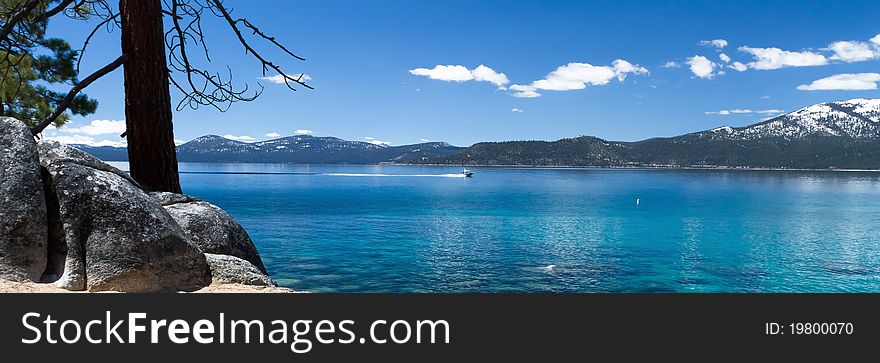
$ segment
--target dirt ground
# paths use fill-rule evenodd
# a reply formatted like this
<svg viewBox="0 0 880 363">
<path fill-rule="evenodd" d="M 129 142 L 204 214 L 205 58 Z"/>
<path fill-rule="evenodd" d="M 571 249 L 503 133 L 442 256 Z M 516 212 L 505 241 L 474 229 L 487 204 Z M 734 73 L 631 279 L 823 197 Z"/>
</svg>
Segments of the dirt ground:
<svg viewBox="0 0 880 363">
<path fill-rule="evenodd" d="M 285 288 L 256 286 L 236 284 L 212 284 L 193 293 L 294 293 L 295 291 Z M 82 292 L 74 292 L 62 289 L 50 284 L 43 284 L 28 282 L 17 282 L 0 279 L 0 293 L 84 293 Z"/>
</svg>

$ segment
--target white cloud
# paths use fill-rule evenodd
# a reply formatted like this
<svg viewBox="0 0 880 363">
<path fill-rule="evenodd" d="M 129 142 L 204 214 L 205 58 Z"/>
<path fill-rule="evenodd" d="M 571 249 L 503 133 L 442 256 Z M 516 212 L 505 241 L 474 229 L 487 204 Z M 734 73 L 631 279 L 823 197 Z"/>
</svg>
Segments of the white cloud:
<svg viewBox="0 0 880 363">
<path fill-rule="evenodd" d="M 606 66 L 594 66 L 590 64 L 582 63 L 570 63 L 566 65 L 559 67 L 554 71 L 547 75 L 545 79 L 539 80 L 532 83 L 532 86 L 537 89 L 559 91 L 578 90 L 583 89 L 588 85 L 604 85 L 616 77 L 613 69 Z"/>
<path fill-rule="evenodd" d="M 742 114 L 746 114 L 751 113 L 754 111 L 747 109 L 733 109 L 731 110 L 710 111 L 704 113 L 710 115 L 721 115 Z"/>
<path fill-rule="evenodd" d="M 271 132 L 264 135 L 267 137 L 274 138 L 279 137 L 282 135 L 276 132 Z"/>
<path fill-rule="evenodd" d="M 471 71 L 471 73 L 476 81 L 484 81 L 489 82 L 495 85 L 503 88 L 504 85 L 510 82 L 507 76 L 503 73 L 499 73 L 490 68 L 482 64 L 478 66 L 478 67 Z"/>
<path fill-rule="evenodd" d="M 44 135 L 42 139 L 47 140 L 56 141 L 65 144 L 75 144 L 92 146 L 97 147 L 101 146 L 124 147 L 126 146 L 125 139 L 121 139 L 124 141 L 98 140 L 90 136 L 80 135 L 60 135 L 50 136 Z"/>
<path fill-rule="evenodd" d="M 315 133 L 311 130 L 307 129 L 298 129 L 294 131 L 295 136 L 296 135 L 311 135 Z"/>
<path fill-rule="evenodd" d="M 608 84 L 611 80 L 616 79 L 622 82 L 630 74 L 646 74 L 650 72 L 645 68 L 621 59 L 614 60 L 611 66 L 596 66 L 586 63 L 569 63 L 559 67 L 544 78 L 533 82 L 529 85 L 512 85 L 509 89 L 515 92 L 513 97 L 528 98 L 540 97 L 538 90 L 561 91 L 579 90 L 591 85 L 595 86 Z"/>
<path fill-rule="evenodd" d="M 707 58 L 703 56 L 693 56 L 686 62 L 690 67 L 691 72 L 696 76 L 703 79 L 711 79 L 719 74 L 715 71 L 718 65 Z"/>
<path fill-rule="evenodd" d="M 669 61 L 660 67 L 665 68 L 680 68 L 681 66 L 682 65 L 674 61 Z"/>
<path fill-rule="evenodd" d="M 62 127 L 59 130 L 63 132 L 70 133 L 90 135 L 95 136 L 113 134 L 120 135 L 126 131 L 125 120 L 94 120 L 88 125 L 77 128 Z"/>
<path fill-rule="evenodd" d="M 807 91 L 826 90 L 874 90 L 878 89 L 878 82 L 880 82 L 880 73 L 859 73 L 855 74 L 838 74 L 817 80 L 808 85 L 801 85 L 796 88 L 799 90 Z"/>
<path fill-rule="evenodd" d="M 749 114 L 753 113 L 762 114 L 779 114 L 785 111 L 776 109 L 762 110 L 738 109 L 729 109 L 731 110 L 709 111 L 704 114 L 711 115 L 721 115 L 744 114 Z"/>
<path fill-rule="evenodd" d="M 716 39 L 712 40 L 704 40 L 699 42 L 699 45 L 703 46 L 707 46 L 714 47 L 720 49 L 722 49 L 728 45 L 727 41 L 723 39 Z"/>
<path fill-rule="evenodd" d="M 524 98 L 533 98 L 542 96 L 537 92 L 535 87 L 528 85 L 513 85 L 508 88 L 512 91 L 516 92 L 512 94 L 513 97 Z"/>
<path fill-rule="evenodd" d="M 422 138 L 422 139 L 419 140 L 422 142 L 430 142 L 430 140 Z"/>
<path fill-rule="evenodd" d="M 760 70 L 768 70 L 777 69 L 789 67 L 818 66 L 828 64 L 828 60 L 824 55 L 809 51 L 794 52 L 790 51 L 785 51 L 778 48 L 758 48 L 743 46 L 739 50 L 752 54 L 756 61 L 748 63 L 749 68 Z"/>
<path fill-rule="evenodd" d="M 832 60 L 837 60 L 849 63 L 869 60 L 880 57 L 880 49 L 876 49 L 867 43 L 858 41 L 840 41 L 832 43 L 826 49 L 835 53 L 829 58 Z"/>
<path fill-rule="evenodd" d="M 769 99 L 772 97 L 769 95 L 765 95 L 760 97 L 762 99 Z"/>
<path fill-rule="evenodd" d="M 511 111 L 511 112 L 520 113 L 524 112 L 524 110 L 517 108 L 513 108 Z"/>
<path fill-rule="evenodd" d="M 223 135 L 223 137 L 230 140 L 246 142 L 254 142 L 256 138 L 247 135 L 239 136 L 230 135 L 226 134 L 228 135 Z"/>
<path fill-rule="evenodd" d="M 470 70 L 463 66 L 457 65 L 438 65 L 431 69 L 423 68 L 417 68 L 409 71 L 412 75 L 425 76 L 431 79 L 446 81 L 464 82 L 465 81 L 473 80 L 473 76 Z"/>
<path fill-rule="evenodd" d="M 740 72 L 743 72 L 747 70 L 748 68 L 748 66 L 746 64 L 736 61 L 729 65 L 728 67 Z"/>
<path fill-rule="evenodd" d="M 373 137 L 367 136 L 368 137 L 364 137 L 364 138 L 368 143 L 381 146 L 387 146 L 391 145 L 391 142 L 384 141 L 378 140 Z"/>
<path fill-rule="evenodd" d="M 649 70 L 645 68 L 638 65 L 635 65 L 627 61 L 620 59 L 618 59 L 614 61 L 613 60 L 612 65 L 613 69 L 619 81 L 624 81 L 628 73 L 639 75 L 649 74 Z"/>
<path fill-rule="evenodd" d="M 473 80 L 489 82 L 501 88 L 510 81 L 504 73 L 499 73 L 487 66 L 481 65 L 470 71 L 467 67 L 459 65 L 437 65 L 433 68 L 429 69 L 425 68 L 417 68 L 409 71 L 412 75 L 424 76 L 436 80 L 455 82 L 464 82 Z"/>
<path fill-rule="evenodd" d="M 724 53 L 719 54 L 720 64 L 729 64 L 725 67 L 742 72 L 750 68 L 757 70 L 772 70 L 790 67 L 823 66 L 835 61 L 850 63 L 880 59 L 880 33 L 867 42 L 861 41 L 835 41 L 819 51 L 808 50 L 796 51 L 789 51 L 774 47 L 761 48 L 757 47 L 742 46 L 737 49 L 750 54 L 754 60 L 748 63 L 732 62 L 731 57 Z M 715 47 L 720 50 L 726 46 L 727 42 L 722 39 L 718 39 L 710 41 L 700 41 L 700 45 Z M 709 74 L 707 63 L 700 60 L 702 67 L 702 74 Z M 831 52 L 831 55 L 823 54 L 823 52 Z M 723 71 L 717 71 L 718 74 L 723 74 Z"/>
<path fill-rule="evenodd" d="M 264 77 L 260 77 L 260 79 L 268 81 L 275 84 L 286 84 L 286 79 L 283 75 L 279 74 L 274 76 Z M 303 74 L 287 74 L 287 77 L 294 79 L 298 79 L 304 82 L 312 80 L 312 77 L 306 74 L 302 73 Z"/>
</svg>

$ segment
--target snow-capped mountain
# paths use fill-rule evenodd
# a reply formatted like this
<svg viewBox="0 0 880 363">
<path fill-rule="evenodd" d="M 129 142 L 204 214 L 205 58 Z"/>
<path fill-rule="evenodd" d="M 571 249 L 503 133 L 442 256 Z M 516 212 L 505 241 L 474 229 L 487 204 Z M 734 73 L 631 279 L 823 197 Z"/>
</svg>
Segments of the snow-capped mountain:
<svg viewBox="0 0 880 363">
<path fill-rule="evenodd" d="M 222 153 L 226 152 L 233 153 L 240 153 L 258 150 L 251 144 L 229 139 L 216 135 L 207 135 L 192 140 L 186 143 L 177 146 L 178 151 L 183 150 L 188 152 L 201 153 Z"/>
<path fill-rule="evenodd" d="M 377 145 L 372 143 L 359 141 L 349 141 L 333 137 L 317 137 L 309 135 L 297 135 L 270 140 L 250 143 L 228 139 L 218 135 L 206 135 L 178 146 L 177 151 L 178 162 L 271 162 L 294 163 L 339 164 L 368 164 L 384 162 L 403 162 L 443 156 L 457 152 L 463 149 L 444 142 L 431 142 L 411 145 L 397 146 Z M 127 152 L 126 148 L 100 147 L 93 147 L 82 145 L 74 145 L 106 161 L 127 161 Z"/>
<path fill-rule="evenodd" d="M 384 162 L 401 162 L 448 155 L 463 149 L 443 142 L 432 142 L 412 145 L 398 146 L 379 145 L 367 142 L 345 140 L 334 137 L 317 137 L 309 135 L 297 135 L 271 140 L 249 143 L 231 140 L 215 135 L 208 135 L 193 140 L 177 147 L 178 160 L 197 162 L 265 162 L 366 164 Z"/>
<path fill-rule="evenodd" d="M 347 149 L 358 150 L 377 150 L 388 146 L 358 141 L 348 141 L 333 137 L 316 137 L 308 135 L 296 135 L 294 136 L 253 143 L 254 146 L 260 149 L 269 151 L 274 150 L 278 151 L 311 150 L 319 151 L 326 150 L 343 150 Z"/>
<path fill-rule="evenodd" d="M 736 128 L 727 126 L 714 129 L 703 133 L 707 137 L 741 140 L 749 140 L 780 137 L 787 139 L 796 139 L 814 136 L 837 136 L 857 139 L 870 138 L 880 138 L 880 99 L 853 99 L 842 101 L 825 103 L 812 105 L 787 114 L 776 117 L 760 123 L 744 127 Z"/>
<path fill-rule="evenodd" d="M 238 154 L 252 152 L 273 153 L 277 152 L 288 153 L 299 150 L 314 151 L 371 150 L 377 150 L 383 148 L 384 146 L 358 141 L 348 141 L 333 137 L 318 137 L 307 135 L 297 135 L 276 139 L 251 143 L 232 140 L 216 135 L 205 135 L 177 147 L 178 153 L 210 154 L 223 153 L 229 153 Z"/>
<path fill-rule="evenodd" d="M 525 141 L 476 144 L 459 153 L 426 162 L 459 165 L 609 166 L 726 167 L 793 168 L 814 169 L 842 168 L 849 169 L 880 169 L 880 99 L 853 99 L 844 101 L 817 104 L 749 126 L 741 127 L 724 127 L 667 138 L 656 138 L 633 142 L 618 142 L 589 137 L 570 138 L 551 142 L 543 141 Z"/>
</svg>

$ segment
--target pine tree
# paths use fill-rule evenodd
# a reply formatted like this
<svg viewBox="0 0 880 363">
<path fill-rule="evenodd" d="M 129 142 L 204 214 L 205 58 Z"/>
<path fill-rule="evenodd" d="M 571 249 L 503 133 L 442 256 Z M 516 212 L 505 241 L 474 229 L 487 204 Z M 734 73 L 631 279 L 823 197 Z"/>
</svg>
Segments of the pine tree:
<svg viewBox="0 0 880 363">
<path fill-rule="evenodd" d="M 69 43 L 62 39 L 45 37 L 48 18 L 29 16 L 15 28 L 10 28 L 6 35 L 4 45 L 0 50 L 0 75 L 3 79 L 0 83 L 0 115 L 17 118 L 33 126 L 52 114 L 64 99 L 67 94 L 49 89 L 78 83 L 76 65 L 78 52 L 72 49 Z M 83 93 L 75 96 L 67 109 L 68 113 L 62 113 L 52 121 L 57 127 L 68 121 L 70 114 L 87 115 L 96 112 L 97 101 L 90 99 Z M 0 0 L 0 18 L 9 19 L 13 17 L 21 4 L 21 0 Z M 33 12 L 39 14 L 58 1 L 45 1 L 37 4 Z M 6 26 L 4 22 L 4 33 Z"/>
</svg>

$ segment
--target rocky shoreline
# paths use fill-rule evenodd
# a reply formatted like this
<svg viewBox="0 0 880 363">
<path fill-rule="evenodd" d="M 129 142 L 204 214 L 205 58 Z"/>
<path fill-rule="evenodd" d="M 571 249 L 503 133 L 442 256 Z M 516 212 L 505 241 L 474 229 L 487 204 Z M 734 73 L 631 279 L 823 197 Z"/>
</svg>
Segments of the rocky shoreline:
<svg viewBox="0 0 880 363">
<path fill-rule="evenodd" d="M 146 192 L 127 174 L 80 150 L 55 142 L 34 140 L 25 124 L 13 118 L 0 118 L 0 257 L 0 291 L 9 292 L 105 291 L 128 292 L 217 291 L 260 292 L 264 290 L 280 290 L 268 275 L 256 248 L 244 229 L 219 207 L 194 197 L 179 194 Z"/>
</svg>

